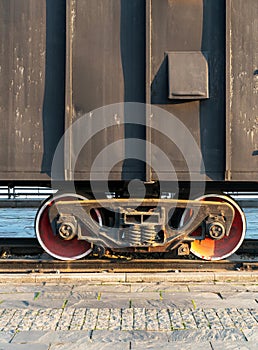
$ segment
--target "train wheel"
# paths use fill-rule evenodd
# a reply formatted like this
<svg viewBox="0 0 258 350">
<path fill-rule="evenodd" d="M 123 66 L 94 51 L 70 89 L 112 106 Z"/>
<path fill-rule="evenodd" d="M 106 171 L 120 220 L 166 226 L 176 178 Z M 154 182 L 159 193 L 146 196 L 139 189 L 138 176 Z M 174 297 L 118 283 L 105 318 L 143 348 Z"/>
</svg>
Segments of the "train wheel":
<svg viewBox="0 0 258 350">
<path fill-rule="evenodd" d="M 207 194 L 197 199 L 200 200 L 204 200 L 226 202 L 232 205 L 235 210 L 235 214 L 229 236 L 226 236 L 219 240 L 215 240 L 211 238 L 207 237 L 203 240 L 196 240 L 191 243 L 191 252 L 196 256 L 205 260 L 220 260 L 226 258 L 231 255 L 239 248 L 243 241 L 245 235 L 246 229 L 246 222 L 244 213 L 235 201 L 229 197 L 224 195 L 216 194 Z M 190 235 L 198 234 L 198 229 Z"/>
<path fill-rule="evenodd" d="M 46 200 L 41 206 L 36 216 L 35 223 L 35 229 L 37 238 L 40 244 L 45 251 L 49 254 L 55 258 L 62 260 L 74 260 L 79 259 L 86 256 L 92 252 L 91 245 L 89 242 L 82 240 L 78 240 L 76 236 L 70 240 L 63 239 L 57 234 L 53 231 L 49 217 L 48 212 L 50 207 L 55 203 L 62 200 L 77 200 L 75 199 L 83 200 L 88 199 L 80 195 L 74 194 L 58 194 Z M 97 221 L 100 226 L 102 226 L 102 220 L 100 212 L 96 209 L 92 214 L 92 218 Z"/>
</svg>

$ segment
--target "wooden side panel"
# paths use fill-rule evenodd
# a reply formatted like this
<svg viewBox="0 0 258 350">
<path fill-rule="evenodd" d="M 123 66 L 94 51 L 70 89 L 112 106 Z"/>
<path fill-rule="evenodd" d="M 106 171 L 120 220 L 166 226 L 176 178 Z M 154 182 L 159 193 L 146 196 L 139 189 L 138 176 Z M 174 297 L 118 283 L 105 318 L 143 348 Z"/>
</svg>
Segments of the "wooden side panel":
<svg viewBox="0 0 258 350">
<path fill-rule="evenodd" d="M 204 162 L 207 179 L 212 180 L 223 180 L 225 169 L 225 42 L 225 0 L 150 0 L 148 19 L 149 33 L 150 37 L 148 50 L 149 56 L 147 69 L 149 73 L 148 89 L 150 90 L 150 102 L 161 107 L 179 119 L 190 132 L 201 150 Z M 164 169 L 162 177 L 164 180 L 169 179 L 170 169 L 169 163 L 173 164 L 179 180 L 188 180 L 188 168 L 182 152 L 177 146 L 170 143 L 154 130 L 148 136 L 151 143 L 156 145 L 166 153 L 169 159 L 167 171 Z M 196 53 L 206 59 L 209 73 L 205 72 L 206 64 L 199 67 L 204 70 L 199 74 L 208 78 L 208 93 L 198 88 L 198 61 L 194 68 L 196 72 L 191 72 L 187 63 L 193 55 L 192 64 L 196 57 Z M 174 80 L 180 79 L 180 89 L 177 96 L 170 98 L 169 90 L 174 82 L 168 80 L 171 75 L 168 69 L 172 69 Z M 160 121 L 158 116 L 152 116 L 152 123 L 154 129 L 159 129 Z M 153 147 L 148 152 L 151 162 L 159 156 Z M 186 57 L 184 71 L 182 66 L 184 62 L 172 58 L 180 54 Z M 192 171 L 197 174 L 203 171 L 197 163 Z M 155 180 L 156 176 L 150 172 L 149 176 L 151 180 Z M 181 64 L 176 66 L 177 62 Z"/>
<path fill-rule="evenodd" d="M 54 1 L 44 0 L 0 0 L 0 7 L 0 132 L 0 180 L 8 180 L 12 181 L 19 180 L 45 180 L 49 179 L 53 154 L 59 139 L 63 132 L 64 116 L 64 92 L 65 30 L 65 1 L 61 0 Z"/>
<path fill-rule="evenodd" d="M 69 0 L 67 10 L 67 41 L 68 55 L 66 100 L 67 104 L 66 129 L 70 127 L 74 122 L 87 113 L 92 112 L 92 116 L 84 126 L 89 130 L 94 129 L 95 117 L 94 110 L 114 103 L 133 102 L 145 102 L 145 0 L 76 0 Z M 78 158 L 74 160 L 74 144 L 78 139 L 78 134 L 72 129 L 69 139 L 66 143 L 65 171 L 67 180 L 74 177 L 79 180 L 90 180 L 90 175 L 99 180 L 109 178 L 109 180 L 122 180 L 127 178 L 144 177 L 145 171 L 144 164 L 128 161 L 121 161 L 110 170 L 106 164 L 111 163 L 106 159 L 98 169 L 97 173 L 91 174 L 92 165 L 99 153 L 111 144 L 119 140 L 132 137 L 144 138 L 145 132 L 144 128 L 131 127 L 122 123 L 127 120 L 124 111 L 120 110 L 119 115 L 114 117 L 115 128 L 106 128 L 105 111 L 102 115 L 102 131 L 97 135 L 92 135 L 91 139 L 82 150 Z M 127 159 L 127 154 L 126 146 L 114 148 L 113 158 Z M 76 161 L 75 174 L 70 166 Z M 141 119 L 145 122 L 145 114 Z M 115 118 L 119 118 L 119 122 L 115 122 Z"/>
<path fill-rule="evenodd" d="M 229 0 L 227 10 L 227 45 L 228 49 L 227 54 L 227 109 L 227 176 L 228 180 L 253 181 L 258 181 L 258 76 L 258 2 L 255 0 Z"/>
</svg>

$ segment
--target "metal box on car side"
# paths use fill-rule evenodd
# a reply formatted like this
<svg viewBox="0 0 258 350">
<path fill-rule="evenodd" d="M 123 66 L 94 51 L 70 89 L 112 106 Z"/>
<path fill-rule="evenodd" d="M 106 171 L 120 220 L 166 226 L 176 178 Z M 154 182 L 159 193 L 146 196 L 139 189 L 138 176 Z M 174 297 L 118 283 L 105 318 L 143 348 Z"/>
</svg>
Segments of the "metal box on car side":
<svg viewBox="0 0 258 350">
<path fill-rule="evenodd" d="M 147 15 L 147 31 L 149 35 L 149 40 L 147 48 L 147 63 L 149 98 L 150 103 L 161 107 L 181 121 L 191 133 L 202 153 L 207 179 L 217 181 L 224 179 L 225 161 L 225 56 L 225 0 L 207 1 L 198 0 L 194 1 L 180 0 L 169 1 L 165 0 L 152 0 L 148 2 Z M 184 155 L 177 145 L 161 136 L 157 129 L 161 122 L 158 115 L 152 117 L 153 130 L 148 135 L 151 145 L 155 144 L 168 155 L 169 162 L 173 164 L 179 180 L 189 180 L 189 171 Z M 151 147 L 149 154 L 151 164 L 158 157 L 157 149 Z M 162 179 L 167 181 L 170 175 L 169 164 L 168 168 L 163 170 Z M 197 164 L 192 171 L 197 174 L 205 170 Z M 148 175 L 150 179 L 156 180 L 155 174 L 150 170 Z M 189 140 L 185 139 L 186 145 Z"/>
</svg>

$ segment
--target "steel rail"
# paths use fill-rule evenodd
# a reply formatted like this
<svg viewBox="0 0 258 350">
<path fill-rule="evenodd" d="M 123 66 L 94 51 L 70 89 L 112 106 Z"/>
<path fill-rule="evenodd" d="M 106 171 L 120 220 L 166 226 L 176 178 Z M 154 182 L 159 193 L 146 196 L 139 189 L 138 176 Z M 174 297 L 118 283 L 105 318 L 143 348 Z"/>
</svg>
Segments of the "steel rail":
<svg viewBox="0 0 258 350">
<path fill-rule="evenodd" d="M 43 250 L 39 245 L 36 239 L 26 238 L 15 238 L 17 239 L 0 238 L 0 249 L 2 256 L 0 260 L 0 273 L 21 273 L 38 272 L 42 273 L 71 272 L 75 273 L 108 271 L 109 272 L 163 272 L 192 271 L 196 272 L 201 271 L 215 271 L 258 270 L 258 240 L 245 240 L 238 252 L 240 255 L 234 260 L 206 261 L 198 259 L 184 258 L 168 258 L 168 255 L 158 258 L 151 258 L 151 255 L 146 254 L 145 258 L 136 258 L 131 258 L 124 256 L 120 257 L 119 255 L 115 256 L 100 258 L 96 258 L 96 256 L 91 256 L 86 259 L 71 261 L 63 261 L 55 260 L 46 255 Z M 250 261 L 251 259 L 242 254 L 254 255 L 254 259 Z M 142 253 L 141 257 L 145 257 Z"/>
<path fill-rule="evenodd" d="M 238 271 L 245 270 L 252 271 L 258 269 L 258 262 L 242 261 L 231 261 L 227 260 L 221 261 L 204 261 L 196 260 L 174 259 L 134 259 L 130 260 L 122 259 L 115 259 L 109 258 L 107 259 L 95 259 L 71 261 L 48 260 L 12 259 L 0 259 L 0 273 L 71 273 L 102 272 L 104 271 L 109 272 L 179 272 L 183 271 L 194 272 L 229 271 Z"/>
</svg>

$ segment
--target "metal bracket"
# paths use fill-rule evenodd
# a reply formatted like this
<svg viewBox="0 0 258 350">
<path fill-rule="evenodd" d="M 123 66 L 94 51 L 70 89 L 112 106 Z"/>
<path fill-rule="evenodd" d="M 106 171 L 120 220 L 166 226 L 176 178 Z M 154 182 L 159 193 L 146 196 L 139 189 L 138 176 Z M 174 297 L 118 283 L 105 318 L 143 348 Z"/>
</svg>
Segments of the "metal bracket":
<svg viewBox="0 0 258 350">
<path fill-rule="evenodd" d="M 79 239 L 86 240 L 91 243 L 100 246 L 112 248 L 120 248 L 137 246 L 141 246 L 141 242 L 137 241 L 138 244 L 130 243 L 124 238 L 130 234 L 132 219 L 131 215 L 134 213 L 140 217 L 139 228 L 143 225 L 149 227 L 154 225 L 164 231 L 164 242 L 155 242 L 149 243 L 150 245 L 171 246 L 176 245 L 180 242 L 191 239 L 189 235 L 202 224 L 205 219 L 210 216 L 222 216 L 226 218 L 225 223 L 226 234 L 229 233 L 234 217 L 234 208 L 229 204 L 225 202 L 186 200 L 164 199 L 113 199 L 93 200 L 60 201 L 53 205 L 49 209 L 49 217 L 53 219 L 58 211 L 59 214 L 72 215 L 79 221 L 83 228 L 78 236 Z M 124 225 L 116 227 L 101 226 L 93 220 L 90 214 L 92 209 L 102 208 L 100 207 L 108 208 L 108 210 L 125 214 Z M 177 229 L 173 229 L 169 226 L 168 221 L 169 211 L 174 208 L 186 208 L 191 209 L 192 213 L 191 218 L 184 224 Z M 134 207 L 147 208 L 144 212 L 135 210 L 131 211 L 129 210 Z M 149 223 L 147 218 L 148 213 L 151 218 Z"/>
</svg>

